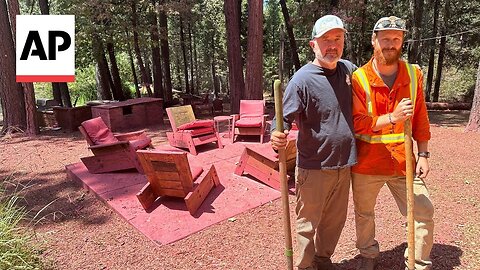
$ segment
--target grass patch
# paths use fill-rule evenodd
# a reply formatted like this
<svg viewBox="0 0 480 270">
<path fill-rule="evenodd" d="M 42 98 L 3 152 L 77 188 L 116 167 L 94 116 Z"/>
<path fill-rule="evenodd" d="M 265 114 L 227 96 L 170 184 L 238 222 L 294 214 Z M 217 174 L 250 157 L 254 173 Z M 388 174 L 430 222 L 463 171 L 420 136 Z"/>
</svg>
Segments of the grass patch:
<svg viewBox="0 0 480 270">
<path fill-rule="evenodd" d="M 16 193 L 12 194 L 8 194 L 5 190 L 0 187 L 0 269 L 45 269 L 46 267 L 42 262 L 38 254 L 38 252 L 31 244 L 32 232 L 21 224 L 25 219 L 27 215 L 25 208 L 18 205 L 20 198 Z"/>
</svg>

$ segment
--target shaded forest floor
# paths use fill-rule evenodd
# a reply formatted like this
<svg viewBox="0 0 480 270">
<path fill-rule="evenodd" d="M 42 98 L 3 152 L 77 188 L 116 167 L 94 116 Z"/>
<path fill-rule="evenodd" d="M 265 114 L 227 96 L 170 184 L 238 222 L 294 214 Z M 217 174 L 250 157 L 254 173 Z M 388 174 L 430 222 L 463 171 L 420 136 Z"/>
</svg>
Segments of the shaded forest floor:
<svg viewBox="0 0 480 270">
<path fill-rule="evenodd" d="M 40 249 L 41 255 L 54 269 L 285 269 L 281 201 L 276 200 L 237 216 L 235 221 L 223 221 L 170 245 L 159 246 L 150 241 L 113 211 L 77 183 L 67 179 L 64 165 L 79 162 L 81 157 L 89 155 L 85 142 L 79 132 L 45 131 L 39 136 L 32 139 L 17 135 L 0 138 L 0 178 L 10 188 L 26 188 L 21 193 L 25 198 L 24 202 L 33 217 L 42 208 L 41 219 L 34 226 L 34 244 Z M 480 134 L 462 133 L 468 119 L 468 112 L 460 111 L 445 112 L 431 112 L 432 138 L 430 146 L 432 171 L 426 181 L 435 207 L 435 242 L 432 253 L 434 269 L 480 269 L 480 173 L 478 164 L 480 159 Z M 395 202 L 385 187 L 379 195 L 377 206 L 377 237 L 381 246 L 380 269 L 402 269 L 402 258 L 405 245 L 404 219 L 397 210 Z M 333 259 L 341 269 L 355 269 L 358 262 L 356 258 L 353 206 L 351 199 L 347 222 Z M 156 145 L 166 142 L 165 131 L 168 126 L 153 126 L 146 130 Z M 295 198 L 292 194 L 289 199 L 292 222 L 294 218 Z"/>
</svg>

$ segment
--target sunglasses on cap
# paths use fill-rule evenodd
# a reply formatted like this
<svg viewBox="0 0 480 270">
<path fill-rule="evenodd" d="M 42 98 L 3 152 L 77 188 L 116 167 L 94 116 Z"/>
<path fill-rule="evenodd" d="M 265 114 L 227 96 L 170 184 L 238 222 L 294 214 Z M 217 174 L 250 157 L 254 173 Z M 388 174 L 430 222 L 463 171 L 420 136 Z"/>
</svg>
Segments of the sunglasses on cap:
<svg viewBox="0 0 480 270">
<path fill-rule="evenodd" d="M 402 19 L 395 16 L 392 16 L 388 17 L 384 17 L 378 20 L 374 27 L 373 31 L 376 32 L 376 31 L 389 30 L 397 30 L 406 32 L 406 24 L 405 20 Z"/>
</svg>

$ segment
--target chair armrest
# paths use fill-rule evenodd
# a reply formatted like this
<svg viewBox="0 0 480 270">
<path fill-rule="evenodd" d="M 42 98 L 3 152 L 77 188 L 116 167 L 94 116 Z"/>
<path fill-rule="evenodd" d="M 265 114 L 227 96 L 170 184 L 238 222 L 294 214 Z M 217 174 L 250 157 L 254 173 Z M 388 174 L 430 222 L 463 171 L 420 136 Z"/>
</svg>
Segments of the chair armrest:
<svg viewBox="0 0 480 270">
<path fill-rule="evenodd" d="M 97 149 L 101 149 L 116 148 L 121 145 L 129 145 L 129 142 L 127 141 L 120 141 L 118 142 L 110 143 L 99 145 L 97 145 L 89 146 L 88 149 L 93 150 Z"/>
<path fill-rule="evenodd" d="M 131 132 L 119 134 L 114 134 L 115 137 L 120 141 L 127 141 L 141 139 L 146 138 L 145 131 L 146 130 L 142 130 L 138 131 Z"/>
<path fill-rule="evenodd" d="M 239 114 L 233 114 L 231 115 L 232 119 L 233 120 L 237 120 L 241 117 L 240 116 Z"/>
</svg>

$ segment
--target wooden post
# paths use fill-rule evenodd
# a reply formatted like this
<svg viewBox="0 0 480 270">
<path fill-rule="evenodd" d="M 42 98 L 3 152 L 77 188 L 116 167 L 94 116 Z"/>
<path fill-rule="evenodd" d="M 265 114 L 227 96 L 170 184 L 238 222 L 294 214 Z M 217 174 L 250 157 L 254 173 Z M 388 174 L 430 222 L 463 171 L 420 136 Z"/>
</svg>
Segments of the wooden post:
<svg viewBox="0 0 480 270">
<path fill-rule="evenodd" d="M 411 120 L 410 118 L 405 121 L 404 129 L 405 137 L 405 145 L 406 167 L 406 180 L 407 202 L 407 236 L 408 258 L 408 270 L 415 270 L 415 238 L 414 215 L 414 192 L 413 188 L 414 174 L 413 159 L 412 155 L 413 151 L 412 132 Z"/>
<path fill-rule="evenodd" d="M 283 214 L 283 222 L 285 241 L 285 255 L 287 259 L 287 270 L 293 270 L 293 258 L 292 239 L 291 235 L 290 214 L 289 200 L 288 189 L 288 183 L 286 163 L 286 158 L 285 149 L 278 149 L 279 159 L 279 170 L 280 174 L 281 194 Z M 276 124 L 276 130 L 280 132 L 284 132 L 283 119 L 282 93 L 281 80 L 275 80 L 274 85 L 275 110 Z"/>
</svg>

